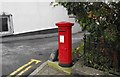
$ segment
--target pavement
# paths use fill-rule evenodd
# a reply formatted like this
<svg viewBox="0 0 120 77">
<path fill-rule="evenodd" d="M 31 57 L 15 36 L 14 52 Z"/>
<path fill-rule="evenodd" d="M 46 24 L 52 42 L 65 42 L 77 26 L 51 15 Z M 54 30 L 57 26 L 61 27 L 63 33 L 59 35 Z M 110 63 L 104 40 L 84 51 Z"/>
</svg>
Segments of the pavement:
<svg viewBox="0 0 120 77">
<path fill-rule="evenodd" d="M 53 62 L 48 60 L 48 61 L 45 62 L 34 71 L 27 77 L 34 77 L 44 75 L 56 75 L 54 76 L 58 75 L 67 76 L 73 76 L 71 77 L 76 76 L 86 76 L 84 77 L 93 76 L 99 76 L 112 77 L 113 76 L 114 77 L 118 77 L 116 76 L 115 76 L 112 75 L 99 70 L 85 66 L 82 64 L 81 60 L 79 60 L 71 67 L 62 67 L 58 65 L 58 62 Z"/>
</svg>

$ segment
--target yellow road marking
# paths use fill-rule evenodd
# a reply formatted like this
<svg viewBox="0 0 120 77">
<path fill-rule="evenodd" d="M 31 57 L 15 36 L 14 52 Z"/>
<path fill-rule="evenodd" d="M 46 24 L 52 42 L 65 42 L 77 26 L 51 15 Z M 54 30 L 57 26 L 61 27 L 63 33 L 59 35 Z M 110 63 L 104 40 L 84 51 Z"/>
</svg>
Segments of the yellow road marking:
<svg viewBox="0 0 120 77">
<path fill-rule="evenodd" d="M 39 60 L 31 59 L 31 61 L 18 68 L 17 70 L 10 74 L 10 75 L 14 75 L 26 67 L 34 62 L 36 63 L 34 64 L 37 64 L 42 61 Z"/>
<path fill-rule="evenodd" d="M 34 59 L 33 59 L 31 59 L 32 62 L 36 62 L 34 63 L 37 64 L 42 61 Z"/>
<path fill-rule="evenodd" d="M 21 71 L 16 77 L 18 77 L 27 71 L 31 68 L 32 68 L 32 66 L 28 66 L 25 70 Z"/>
</svg>

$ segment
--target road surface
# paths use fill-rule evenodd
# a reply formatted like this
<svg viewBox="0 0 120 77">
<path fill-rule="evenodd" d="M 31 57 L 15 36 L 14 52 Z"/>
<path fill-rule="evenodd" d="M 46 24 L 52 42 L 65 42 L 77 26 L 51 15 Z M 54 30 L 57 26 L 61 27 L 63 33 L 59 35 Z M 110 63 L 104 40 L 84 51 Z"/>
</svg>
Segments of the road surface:
<svg viewBox="0 0 120 77">
<path fill-rule="evenodd" d="M 47 38 L 37 39 L 27 40 L 13 41 L 4 43 L 0 43 L 2 44 L 2 75 L 28 75 L 44 62 L 48 60 L 51 53 L 52 52 L 56 50 L 58 45 L 57 46 L 57 42 L 58 38 L 54 36 L 54 37 Z M 79 44 L 81 37 L 82 39 L 82 34 L 80 33 L 76 33 L 78 34 L 74 34 L 72 40 L 73 44 L 73 48 L 74 46 Z"/>
</svg>

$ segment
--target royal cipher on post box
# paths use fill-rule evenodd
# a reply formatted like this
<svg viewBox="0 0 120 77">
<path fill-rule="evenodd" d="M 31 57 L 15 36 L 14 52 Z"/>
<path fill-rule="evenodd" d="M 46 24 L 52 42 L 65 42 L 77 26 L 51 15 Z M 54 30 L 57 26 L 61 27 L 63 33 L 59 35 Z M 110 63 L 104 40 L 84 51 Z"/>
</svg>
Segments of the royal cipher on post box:
<svg viewBox="0 0 120 77">
<path fill-rule="evenodd" d="M 67 22 L 63 21 L 64 22 L 60 22 L 56 23 L 56 26 L 58 26 L 58 53 L 59 65 L 63 67 L 68 67 L 72 66 L 72 36 L 71 29 L 74 24 L 74 23 Z"/>
</svg>

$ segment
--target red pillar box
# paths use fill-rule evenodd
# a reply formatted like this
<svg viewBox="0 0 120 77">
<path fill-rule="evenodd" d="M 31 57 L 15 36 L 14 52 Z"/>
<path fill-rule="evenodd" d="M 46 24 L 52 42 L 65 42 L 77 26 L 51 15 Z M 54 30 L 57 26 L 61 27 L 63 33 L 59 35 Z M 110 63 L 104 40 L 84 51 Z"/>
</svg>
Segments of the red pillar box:
<svg viewBox="0 0 120 77">
<path fill-rule="evenodd" d="M 72 37 L 70 36 L 72 36 L 71 32 L 71 28 L 74 24 L 75 23 L 66 22 L 62 21 L 64 22 L 59 22 L 55 24 L 58 26 L 58 51 L 59 65 L 63 67 L 68 67 L 72 66 Z"/>
</svg>

